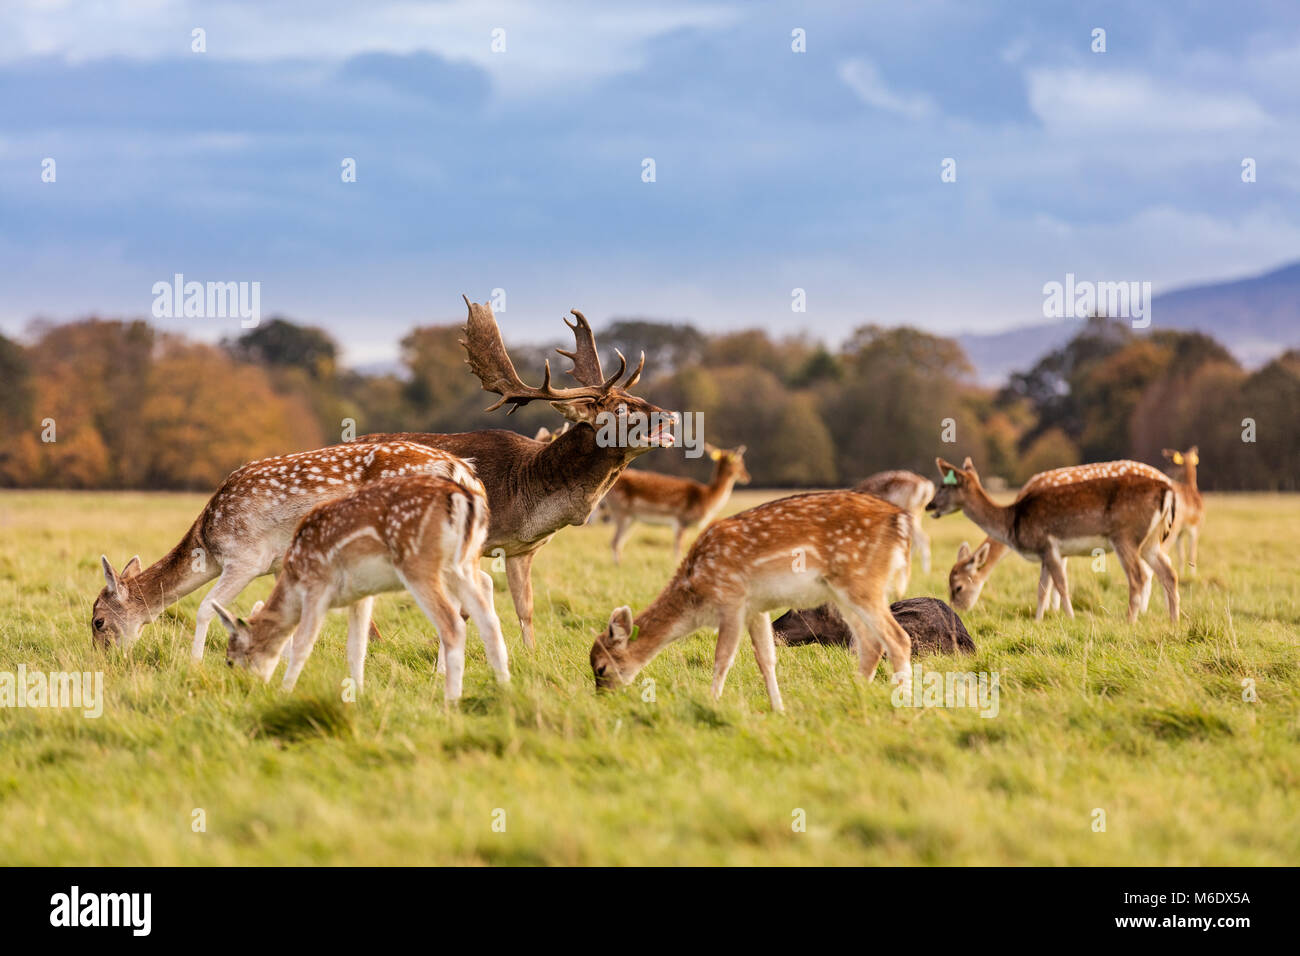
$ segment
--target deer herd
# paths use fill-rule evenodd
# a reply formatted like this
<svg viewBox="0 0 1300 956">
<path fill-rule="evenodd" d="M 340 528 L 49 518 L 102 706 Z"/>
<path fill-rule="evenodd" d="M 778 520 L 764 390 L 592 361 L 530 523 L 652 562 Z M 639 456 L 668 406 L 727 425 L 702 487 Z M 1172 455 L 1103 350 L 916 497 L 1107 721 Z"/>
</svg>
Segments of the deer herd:
<svg viewBox="0 0 1300 956">
<path fill-rule="evenodd" d="M 1194 571 L 1203 506 L 1197 483 L 1198 449 L 1165 452 L 1181 479 L 1134 460 L 1087 464 L 1037 473 L 1005 506 L 992 500 L 969 457 L 960 467 L 937 457 L 938 483 L 908 471 L 879 472 L 849 490 L 794 494 L 715 521 L 737 484 L 749 483 L 744 448 L 705 447 L 715 468 L 708 484 L 627 467 L 653 448 L 674 446 L 673 415 L 632 394 L 646 360 L 631 371 L 620 352 L 617 371 L 606 376 L 588 320 L 574 309 L 569 374 L 576 385 L 554 386 L 548 361 L 540 388 L 523 383 L 505 348 L 491 307 L 467 301 L 463 343 L 471 372 L 499 399 L 488 410 L 545 401 L 568 420 L 563 429 L 531 439 L 511 431 L 374 434 L 330 447 L 249 462 L 225 479 L 174 549 L 146 568 L 135 556 L 118 571 L 103 557 L 104 586 L 93 605 L 90 630 L 96 645 L 129 648 L 165 609 L 216 578 L 197 608 L 191 656 L 200 661 L 213 616 L 228 630 L 227 659 L 268 681 L 283 658 L 285 689 L 293 689 L 331 607 L 348 610 L 347 657 L 351 681 L 361 690 L 375 594 L 406 589 L 436 629 L 447 702 L 461 697 L 467 619 L 474 621 L 497 681 L 510 680 L 507 648 L 493 602 L 493 579 L 479 567 L 481 556 L 502 557 L 523 644 L 535 648 L 531 562 L 560 529 L 600 516 L 613 523 L 612 557 L 618 563 L 634 522 L 661 523 L 674 528 L 674 559 L 679 559 L 687 531 L 703 528 L 659 595 L 638 615 L 625 605 L 614 610 L 591 648 L 590 662 L 598 689 L 625 686 L 669 643 L 702 627 L 717 628 L 712 693 L 720 696 L 744 629 L 748 632 L 773 710 L 782 710 L 770 611 L 834 603 L 850 628 L 860 673 L 869 680 L 887 656 L 895 683 L 911 682 L 910 637 L 890 613 L 890 598 L 907 592 L 913 550 L 928 573 L 931 545 L 921 526 L 923 510 L 936 518 L 960 510 L 988 536 L 976 549 L 963 542 L 949 576 L 949 600 L 960 611 L 974 607 L 995 565 L 1010 549 L 1041 564 L 1035 619 L 1054 607 L 1073 617 L 1065 557 L 1113 551 L 1129 583 L 1128 622 L 1146 610 L 1154 578 L 1160 581 L 1171 621 L 1179 620 L 1178 574 L 1169 551 Z M 242 618 L 227 608 L 254 578 L 275 573 L 271 595 Z M 619 442 L 608 441 L 603 424 L 654 423 L 650 428 L 618 428 Z"/>
</svg>

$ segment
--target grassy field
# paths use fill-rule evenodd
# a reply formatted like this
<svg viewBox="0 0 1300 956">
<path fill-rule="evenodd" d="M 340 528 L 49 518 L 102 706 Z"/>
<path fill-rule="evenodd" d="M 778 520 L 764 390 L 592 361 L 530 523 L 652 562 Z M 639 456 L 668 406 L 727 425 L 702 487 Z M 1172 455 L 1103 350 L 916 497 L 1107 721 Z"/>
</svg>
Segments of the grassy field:
<svg viewBox="0 0 1300 956">
<path fill-rule="evenodd" d="M 773 716 L 746 640 L 720 704 L 709 698 L 714 635 L 703 631 L 667 649 L 627 692 L 596 696 L 587 658 L 594 633 L 618 602 L 643 607 L 671 574 L 668 531 L 638 528 L 618 569 L 608 560 L 608 526 L 562 530 L 535 563 L 539 650 L 524 653 L 501 573 L 496 599 L 512 655 L 513 684 L 496 688 L 476 637 L 469 644 L 465 699 L 453 713 L 443 707 L 430 628 L 406 594 L 380 597 L 375 616 L 385 638 L 371 647 L 365 696 L 355 705 L 342 702 L 344 617 L 332 617 L 292 698 L 225 667 L 223 630 L 214 624 L 203 665 L 188 666 L 196 593 L 149 627 L 129 658 L 91 650 L 87 615 L 102 581 L 97 558 L 155 560 L 178 539 L 204 501 L 199 495 L 0 493 L 0 670 L 103 670 L 107 702 L 98 720 L 62 710 L 0 709 L 0 864 L 1293 864 L 1300 859 L 1300 584 L 1293 543 L 1300 538 L 1300 498 L 1265 496 L 1210 496 L 1198 576 L 1184 580 L 1182 625 L 1169 625 L 1158 585 L 1148 614 L 1132 629 L 1125 622 L 1126 590 L 1112 556 L 1106 575 L 1070 560 L 1076 619 L 1031 620 L 1036 568 L 1011 555 L 993 575 L 981 605 L 965 619 L 980 649 L 975 659 L 924 658 L 923 667 L 1000 673 L 999 713 L 990 719 L 969 708 L 893 708 L 884 666 L 872 685 L 854 678 L 854 660 L 842 648 L 781 648 L 777 665 L 788 712 Z M 959 541 L 980 539 L 977 529 L 960 515 L 926 523 L 934 538 L 935 570 L 913 573 L 911 595 L 946 595 L 946 572 Z M 267 577 L 240 597 L 243 612 L 270 589 Z M 771 494 L 737 494 L 731 510 L 753 505 Z M 655 701 L 643 701 L 643 678 L 654 678 Z M 1249 679 L 1258 700 L 1242 700 Z"/>
</svg>

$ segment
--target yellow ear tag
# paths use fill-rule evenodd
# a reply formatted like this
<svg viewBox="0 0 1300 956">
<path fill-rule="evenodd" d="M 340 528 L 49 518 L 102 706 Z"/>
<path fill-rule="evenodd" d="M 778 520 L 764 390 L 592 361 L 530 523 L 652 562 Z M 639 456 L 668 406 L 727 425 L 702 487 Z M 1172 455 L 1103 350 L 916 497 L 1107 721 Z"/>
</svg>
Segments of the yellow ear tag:
<svg viewBox="0 0 1300 956">
<path fill-rule="evenodd" d="M 715 451 L 710 453 L 711 459 L 715 461 L 719 460 L 721 456 L 721 452 Z"/>
<path fill-rule="evenodd" d="M 1184 464 L 1184 460 L 1183 455 L 1179 452 L 1175 452 L 1172 460 L 1175 464 L 1180 465 Z"/>
</svg>

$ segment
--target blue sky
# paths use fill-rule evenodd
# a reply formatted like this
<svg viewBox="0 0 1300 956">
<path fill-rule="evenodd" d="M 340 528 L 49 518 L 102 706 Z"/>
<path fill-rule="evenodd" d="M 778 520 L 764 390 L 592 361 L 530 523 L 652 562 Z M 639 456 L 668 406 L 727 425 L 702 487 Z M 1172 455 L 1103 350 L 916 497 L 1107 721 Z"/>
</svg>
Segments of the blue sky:
<svg viewBox="0 0 1300 956">
<path fill-rule="evenodd" d="M 1300 13 L 1293 2 L 1220 3 L 888 2 L 829 4 L 426 2 L 415 0 L 196 3 L 180 0 L 7 1 L 0 9 L 0 328 L 14 334 L 33 316 L 147 315 L 157 280 L 260 281 L 264 315 L 278 312 L 329 327 L 356 363 L 386 360 L 410 325 L 463 318 L 459 295 L 507 290 L 506 339 L 558 338 L 560 314 L 575 306 L 599 324 L 614 316 L 649 315 L 719 329 L 752 326 L 837 340 L 863 321 L 915 324 L 942 331 L 999 329 L 1041 317 L 1042 284 L 1065 277 L 1151 281 L 1157 292 L 1185 283 L 1254 274 L 1300 257 Z M 238 320 L 176 319 L 159 322 L 203 339 L 238 332 Z M 357 183 L 340 182 L 342 158 L 357 159 Z M 808 312 L 791 313 L 791 289 L 806 289 Z M 1257 160 L 1258 182 L 1241 182 L 1242 157 Z M 40 182 L 43 158 L 56 159 L 57 182 Z M 944 158 L 957 160 L 957 182 L 940 182 Z M 190 52 L 193 28 L 206 30 L 206 53 Z M 806 53 L 791 52 L 792 29 L 806 30 Z M 1106 53 L 1090 51 L 1095 27 L 1106 29 Z M 641 182 L 643 158 L 655 159 L 657 182 Z M 505 53 L 490 49 L 495 28 L 505 29 Z"/>
</svg>

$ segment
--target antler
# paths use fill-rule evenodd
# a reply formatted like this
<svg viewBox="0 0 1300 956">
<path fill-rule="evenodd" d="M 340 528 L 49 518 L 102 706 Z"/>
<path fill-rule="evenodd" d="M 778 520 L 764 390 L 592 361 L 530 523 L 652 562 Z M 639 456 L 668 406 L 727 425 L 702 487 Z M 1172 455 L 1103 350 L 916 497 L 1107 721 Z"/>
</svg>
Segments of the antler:
<svg viewBox="0 0 1300 956">
<path fill-rule="evenodd" d="M 525 385 L 519 377 L 506 350 L 490 305 L 473 303 L 463 296 L 468 309 L 465 336 L 461 341 L 467 352 L 467 363 L 482 384 L 483 389 L 501 396 L 487 411 L 495 410 L 510 402 L 512 407 L 507 414 L 532 401 L 571 402 L 600 398 L 609 392 L 626 371 L 627 363 L 622 353 L 616 350 L 620 361 L 619 370 L 608 378 L 604 378 L 590 325 L 580 311 L 572 310 L 577 323 L 565 321 L 574 332 L 576 345 L 573 352 L 557 349 L 559 353 L 571 359 L 574 365 L 569 373 L 584 385 L 574 388 L 556 388 L 552 386 L 549 362 L 545 362 L 545 378 L 540 390 Z M 645 362 L 644 351 L 638 366 L 622 387 L 627 388 L 639 381 Z"/>
<path fill-rule="evenodd" d="M 614 386 L 627 370 L 627 362 L 620 350 L 615 350 L 620 362 L 619 370 L 606 379 L 602 368 L 591 327 L 581 312 L 575 309 L 571 311 L 577 322 L 570 322 L 567 317 L 563 319 L 575 335 L 575 351 L 556 348 L 557 352 L 573 361 L 573 368 L 569 370 L 569 374 L 585 385 L 607 391 Z M 619 387 L 628 388 L 638 381 L 644 367 L 645 355 L 642 351 L 640 363 L 631 376 Z"/>
<path fill-rule="evenodd" d="M 463 296 L 468 308 L 465 336 L 461 341 L 467 352 L 467 363 L 480 381 L 484 390 L 501 395 L 500 399 L 486 410 L 491 412 L 510 402 L 512 407 L 508 413 L 535 400 L 568 402 L 599 398 L 605 391 L 600 387 L 552 388 L 549 361 L 545 366 L 545 379 L 540 389 L 525 385 L 519 377 L 505 348 L 495 318 L 489 305 L 473 303 Z"/>
<path fill-rule="evenodd" d="M 585 316 L 574 308 L 571 312 L 577 322 L 570 322 L 567 317 L 562 317 L 565 324 L 573 331 L 575 340 L 575 351 L 569 351 L 557 348 L 558 353 L 570 359 L 573 363 L 573 368 L 568 372 L 572 377 L 585 385 L 594 387 L 604 384 L 605 380 L 592 329 Z"/>
</svg>

